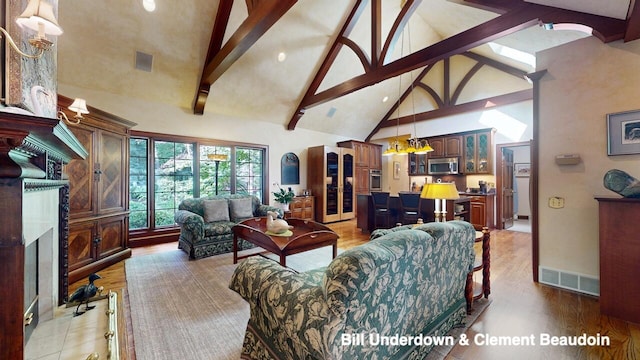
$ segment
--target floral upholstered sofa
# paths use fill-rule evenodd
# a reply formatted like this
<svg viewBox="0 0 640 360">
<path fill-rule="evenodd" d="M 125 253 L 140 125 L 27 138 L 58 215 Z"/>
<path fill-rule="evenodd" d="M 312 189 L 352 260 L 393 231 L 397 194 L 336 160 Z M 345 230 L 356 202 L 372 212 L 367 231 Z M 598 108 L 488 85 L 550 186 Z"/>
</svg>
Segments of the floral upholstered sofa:
<svg viewBox="0 0 640 360">
<path fill-rule="evenodd" d="M 423 359 L 432 348 L 431 343 L 409 340 L 409 345 L 381 345 L 376 342 L 381 339 L 394 336 L 412 339 L 444 335 L 453 327 L 461 325 L 466 317 L 465 286 L 467 275 L 473 267 L 475 230 L 471 224 L 459 220 L 443 223 L 428 223 L 412 229 L 403 227 L 372 233 L 376 238 L 368 243 L 346 250 L 335 258 L 327 267 L 300 273 L 281 266 L 274 261 L 260 257 L 251 257 L 240 263 L 233 274 L 229 287 L 241 295 L 250 305 L 250 315 L 243 344 L 242 359 Z"/>
<path fill-rule="evenodd" d="M 237 223 L 248 218 L 266 216 L 268 211 L 274 211 L 283 216 L 282 209 L 262 204 L 258 198 L 251 195 L 233 194 L 231 195 L 219 195 L 207 197 L 186 199 L 181 202 L 174 216 L 174 220 L 180 227 L 180 233 L 178 247 L 187 253 L 191 259 L 198 259 L 210 256 L 233 251 L 233 236 L 232 227 Z M 239 240 L 240 249 L 247 249 L 254 246 L 243 240 Z"/>
</svg>

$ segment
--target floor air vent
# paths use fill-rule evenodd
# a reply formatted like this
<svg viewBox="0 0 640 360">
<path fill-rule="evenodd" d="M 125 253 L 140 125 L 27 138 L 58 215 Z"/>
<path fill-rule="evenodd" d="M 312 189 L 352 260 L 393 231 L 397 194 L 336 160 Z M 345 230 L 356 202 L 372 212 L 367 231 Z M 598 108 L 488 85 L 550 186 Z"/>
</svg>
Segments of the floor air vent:
<svg viewBox="0 0 640 360">
<path fill-rule="evenodd" d="M 567 289 L 592 295 L 599 296 L 599 279 L 580 274 L 566 272 L 548 268 L 540 267 L 539 278 L 539 282 L 545 284 Z"/>
</svg>

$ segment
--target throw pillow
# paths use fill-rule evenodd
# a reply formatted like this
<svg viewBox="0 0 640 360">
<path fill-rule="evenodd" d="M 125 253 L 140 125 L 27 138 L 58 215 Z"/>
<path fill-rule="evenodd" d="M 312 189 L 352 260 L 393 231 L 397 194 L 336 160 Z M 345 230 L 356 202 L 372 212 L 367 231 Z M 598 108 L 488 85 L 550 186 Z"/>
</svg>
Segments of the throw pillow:
<svg viewBox="0 0 640 360">
<path fill-rule="evenodd" d="M 215 200 L 203 200 L 204 212 L 204 221 L 208 223 L 210 222 L 223 221 L 230 221 L 229 212 L 229 207 L 227 199 L 217 199 Z"/>
<path fill-rule="evenodd" d="M 253 213 L 252 198 L 248 197 L 247 198 L 231 199 L 229 200 L 230 206 L 230 211 L 231 221 L 238 222 L 244 219 L 253 217 Z"/>
</svg>

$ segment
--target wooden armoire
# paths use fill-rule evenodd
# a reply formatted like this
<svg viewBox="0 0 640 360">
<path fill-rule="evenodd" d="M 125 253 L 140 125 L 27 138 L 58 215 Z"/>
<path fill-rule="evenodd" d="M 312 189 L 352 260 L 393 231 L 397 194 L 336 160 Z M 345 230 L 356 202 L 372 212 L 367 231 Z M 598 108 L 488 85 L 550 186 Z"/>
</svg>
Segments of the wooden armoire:
<svg viewBox="0 0 640 360">
<path fill-rule="evenodd" d="M 129 129 L 137 124 L 93 108 L 89 108 L 90 113 L 85 115 L 78 125 L 67 125 L 90 155 L 84 160 L 71 160 L 66 169 L 70 184 L 68 257 L 69 283 L 81 280 L 91 274 L 131 256 L 131 251 L 128 245 L 129 208 L 128 204 L 129 164 Z M 58 96 L 58 107 L 74 122 L 74 113 L 67 109 L 73 100 L 62 96 Z"/>
</svg>

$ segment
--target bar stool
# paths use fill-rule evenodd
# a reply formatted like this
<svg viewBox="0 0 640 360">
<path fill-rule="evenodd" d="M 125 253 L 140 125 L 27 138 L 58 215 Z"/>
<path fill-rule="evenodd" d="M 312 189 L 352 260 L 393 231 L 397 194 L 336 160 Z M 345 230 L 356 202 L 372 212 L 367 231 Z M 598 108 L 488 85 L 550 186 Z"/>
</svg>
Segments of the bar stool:
<svg viewBox="0 0 640 360">
<path fill-rule="evenodd" d="M 402 224 L 415 224 L 420 217 L 420 193 L 399 193 L 400 207 L 400 216 Z"/>
<path fill-rule="evenodd" d="M 371 192 L 374 208 L 374 222 L 376 230 L 381 226 L 383 221 L 385 228 L 389 228 L 390 217 L 389 200 L 390 192 Z"/>
</svg>

